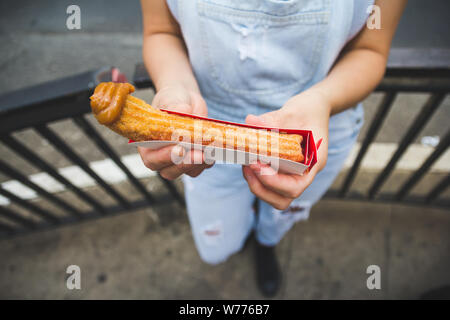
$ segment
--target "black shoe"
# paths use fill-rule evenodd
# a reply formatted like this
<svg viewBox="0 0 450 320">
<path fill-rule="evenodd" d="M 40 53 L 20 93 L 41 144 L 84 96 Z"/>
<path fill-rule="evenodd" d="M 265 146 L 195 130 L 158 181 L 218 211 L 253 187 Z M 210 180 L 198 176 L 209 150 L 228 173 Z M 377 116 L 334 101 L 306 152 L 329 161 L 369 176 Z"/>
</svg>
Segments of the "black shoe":
<svg viewBox="0 0 450 320">
<path fill-rule="evenodd" d="M 275 251 L 275 246 L 265 246 L 255 241 L 255 253 L 256 273 L 258 286 L 263 295 L 267 297 L 273 297 L 278 291 L 280 287 L 282 277 L 280 268 L 277 259 Z"/>
</svg>

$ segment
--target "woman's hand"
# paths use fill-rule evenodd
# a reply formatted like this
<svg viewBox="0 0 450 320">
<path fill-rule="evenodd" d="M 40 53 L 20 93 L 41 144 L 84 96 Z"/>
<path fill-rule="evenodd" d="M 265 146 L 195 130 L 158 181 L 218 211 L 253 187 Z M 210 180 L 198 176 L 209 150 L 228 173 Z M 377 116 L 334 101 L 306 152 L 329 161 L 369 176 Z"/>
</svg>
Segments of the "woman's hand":
<svg viewBox="0 0 450 320">
<path fill-rule="evenodd" d="M 267 113 L 260 116 L 248 115 L 246 121 L 247 124 L 258 125 L 282 128 L 292 128 L 312 130 L 314 138 L 316 142 L 322 138 L 323 140 L 318 151 L 318 161 L 310 171 L 301 176 L 292 174 L 278 173 L 269 165 L 258 163 L 247 166 L 243 166 L 243 174 L 248 184 L 251 191 L 259 198 L 265 201 L 277 209 L 282 210 L 286 209 L 295 198 L 299 197 L 312 182 L 317 173 L 323 169 L 327 161 L 328 141 L 328 125 L 331 111 L 331 107 L 327 100 L 320 92 L 313 89 L 310 89 L 292 98 L 279 110 Z"/>
<path fill-rule="evenodd" d="M 191 150 L 187 152 L 183 147 L 177 145 L 175 146 L 168 146 L 157 150 L 153 150 L 146 148 L 139 147 L 138 151 L 142 159 L 145 166 L 154 171 L 159 171 L 161 176 L 166 179 L 171 180 L 175 179 L 184 173 L 192 177 L 198 176 L 203 170 L 212 166 L 212 164 L 206 164 L 204 157 L 203 152 L 199 150 Z M 153 100 L 152 106 L 201 116 L 207 116 L 207 107 L 205 102 L 199 93 L 193 90 L 189 90 L 180 85 L 180 86 L 165 87 L 158 91 Z M 182 160 L 175 164 L 172 159 Z"/>
</svg>

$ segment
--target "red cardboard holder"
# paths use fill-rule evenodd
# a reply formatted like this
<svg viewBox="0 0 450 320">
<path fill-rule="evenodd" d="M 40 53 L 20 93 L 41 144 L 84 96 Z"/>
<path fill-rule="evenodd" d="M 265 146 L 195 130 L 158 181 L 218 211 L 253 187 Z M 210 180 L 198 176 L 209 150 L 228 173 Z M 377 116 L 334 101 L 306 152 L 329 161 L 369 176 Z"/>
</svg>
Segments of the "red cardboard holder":
<svg viewBox="0 0 450 320">
<path fill-rule="evenodd" d="M 273 130 L 280 133 L 297 134 L 303 136 L 302 147 L 302 151 L 305 159 L 301 162 L 297 162 L 276 157 L 248 152 L 241 150 L 217 147 L 210 145 L 205 145 L 182 141 L 163 141 L 159 140 L 145 141 L 138 141 L 129 140 L 129 144 L 156 150 L 166 146 L 179 144 L 187 150 L 194 149 L 204 150 L 206 162 L 229 163 L 244 165 L 248 165 L 257 161 L 269 164 L 277 171 L 288 173 L 301 175 L 311 169 L 317 163 L 317 150 L 320 145 L 321 140 L 316 144 L 313 137 L 312 131 L 308 130 L 288 129 L 283 129 L 250 125 L 225 121 L 199 116 L 169 110 L 160 109 L 168 113 L 175 114 L 192 118 L 205 120 L 242 127 L 269 130 Z"/>
</svg>

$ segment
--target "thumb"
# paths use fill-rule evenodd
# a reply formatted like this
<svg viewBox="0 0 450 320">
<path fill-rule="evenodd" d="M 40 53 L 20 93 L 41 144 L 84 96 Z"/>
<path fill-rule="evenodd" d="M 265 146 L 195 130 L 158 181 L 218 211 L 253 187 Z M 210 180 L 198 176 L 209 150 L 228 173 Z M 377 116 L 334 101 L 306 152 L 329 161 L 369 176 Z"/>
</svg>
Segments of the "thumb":
<svg viewBox="0 0 450 320">
<path fill-rule="evenodd" d="M 189 95 L 184 90 L 178 89 L 168 88 L 164 88 L 156 93 L 152 102 L 152 106 L 158 108 L 186 113 L 192 113 L 192 107 Z"/>
<path fill-rule="evenodd" d="M 277 127 L 278 125 L 278 120 L 275 113 L 274 112 L 270 112 L 258 116 L 251 114 L 248 115 L 245 120 L 246 124 L 253 125 L 269 127 Z"/>
<path fill-rule="evenodd" d="M 160 108 L 172 111 L 180 112 L 184 113 L 188 113 L 188 114 L 192 113 L 192 109 L 194 109 L 189 104 L 183 103 L 177 103 L 179 104 L 161 105 Z"/>
<path fill-rule="evenodd" d="M 192 113 L 192 106 L 188 103 L 178 99 L 172 99 L 165 96 L 155 96 L 154 100 L 152 102 L 152 106 L 161 109 L 186 113 Z"/>
</svg>

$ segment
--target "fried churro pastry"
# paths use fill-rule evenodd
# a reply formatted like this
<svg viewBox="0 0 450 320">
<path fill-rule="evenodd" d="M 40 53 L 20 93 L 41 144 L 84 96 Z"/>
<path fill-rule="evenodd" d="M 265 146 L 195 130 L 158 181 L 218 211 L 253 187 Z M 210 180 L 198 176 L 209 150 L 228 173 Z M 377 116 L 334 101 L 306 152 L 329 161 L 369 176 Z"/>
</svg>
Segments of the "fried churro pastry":
<svg viewBox="0 0 450 320">
<path fill-rule="evenodd" d="M 135 141 L 163 140 L 170 141 L 182 141 L 186 142 L 245 151 L 300 162 L 304 159 L 301 146 L 302 135 L 281 133 L 266 130 L 243 127 L 168 113 L 153 107 L 141 100 L 129 94 L 135 90 L 131 84 L 123 83 L 104 82 L 99 84 L 90 98 L 92 111 L 99 123 L 108 127 L 119 134 Z"/>
</svg>

